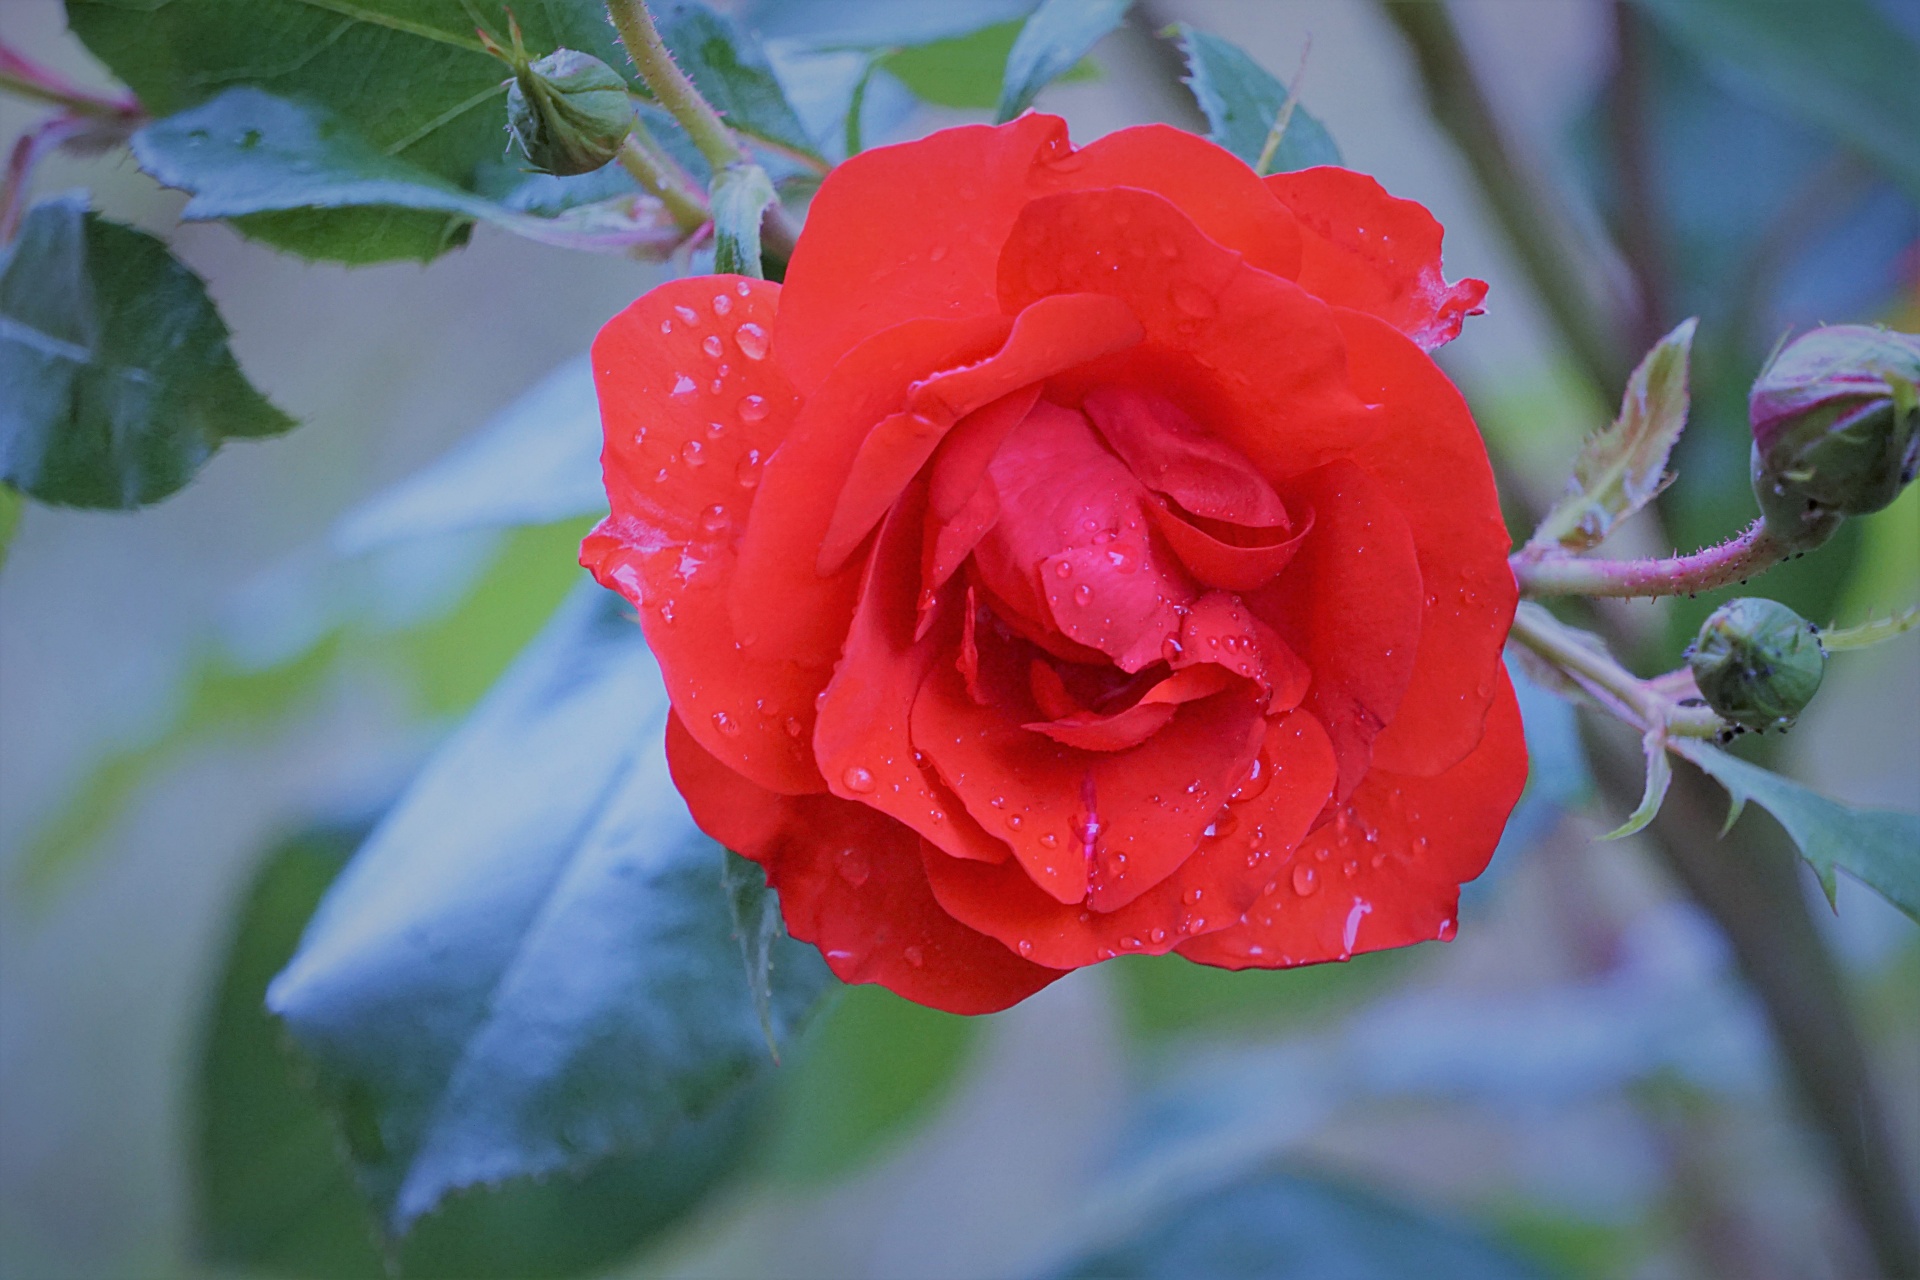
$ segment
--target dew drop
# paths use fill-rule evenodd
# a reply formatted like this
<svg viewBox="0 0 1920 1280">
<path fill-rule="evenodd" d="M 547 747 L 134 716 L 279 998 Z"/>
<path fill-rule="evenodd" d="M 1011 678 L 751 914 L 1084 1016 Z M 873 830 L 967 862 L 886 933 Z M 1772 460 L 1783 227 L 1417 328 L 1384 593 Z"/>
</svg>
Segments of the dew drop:
<svg viewBox="0 0 1920 1280">
<path fill-rule="evenodd" d="M 754 424 L 762 421 L 767 417 L 769 410 L 765 397 L 755 394 L 742 397 L 737 406 L 737 412 L 741 421 L 748 424 Z"/>
<path fill-rule="evenodd" d="M 1203 891 L 1199 888 L 1191 888 L 1184 895 L 1184 901 L 1190 905 L 1199 903 L 1203 896 Z"/>
<path fill-rule="evenodd" d="M 683 322 L 691 324 L 697 322 L 699 318 L 698 313 L 690 307 L 680 305 L 674 307 L 674 312 Z"/>
<path fill-rule="evenodd" d="M 924 965 L 924 954 L 922 948 L 916 945 L 909 945 L 903 949 L 903 955 L 908 964 L 916 969 Z"/>
<path fill-rule="evenodd" d="M 1121 944 L 1124 949 L 1130 950 L 1139 948 L 1141 944 L 1137 937 L 1129 936 L 1121 938 Z"/>
<path fill-rule="evenodd" d="M 783 725 L 789 737 L 796 739 L 800 738 L 804 730 L 804 726 L 801 720 L 795 716 L 787 716 Z"/>
<path fill-rule="evenodd" d="M 712 309 L 715 315 L 724 316 L 730 312 L 733 304 L 732 299 L 724 294 L 718 294 L 712 300 Z"/>
<path fill-rule="evenodd" d="M 1357 875 L 1359 868 L 1359 863 L 1355 860 L 1346 860 L 1343 865 L 1343 874 L 1346 878 L 1350 879 Z"/>
<path fill-rule="evenodd" d="M 739 297 L 746 298 L 750 296 L 751 288 L 747 282 L 743 280 L 736 283 L 735 290 Z"/>
<path fill-rule="evenodd" d="M 1043 833 L 1039 838 L 1039 843 L 1043 848 L 1052 849 L 1057 847 L 1059 843 L 1059 837 L 1053 832 Z"/>
<path fill-rule="evenodd" d="M 673 326 L 671 320 L 663 320 L 660 326 L 660 332 L 664 335 L 672 334 Z"/>
<path fill-rule="evenodd" d="M 1166 936 L 1166 932 L 1164 928 L 1157 927 L 1151 930 L 1150 937 L 1151 941 L 1156 944 L 1163 942 Z"/>
<path fill-rule="evenodd" d="M 769 346 L 768 335 L 762 326 L 749 322 L 741 325 L 735 332 L 735 342 L 742 354 L 750 360 L 759 361 L 766 357 Z"/>
<path fill-rule="evenodd" d="M 682 398 L 693 394 L 697 388 L 692 378 L 685 374 L 678 374 L 674 385 L 670 393 L 673 397 Z"/>
<path fill-rule="evenodd" d="M 1030 940 L 1022 939 L 1018 943 L 1018 951 L 1024 957 L 1031 956 L 1033 949 L 1033 944 Z"/>
<path fill-rule="evenodd" d="M 701 346 L 704 353 L 713 358 L 718 359 L 722 354 L 724 349 L 720 337 L 711 334 L 703 339 Z"/>
<path fill-rule="evenodd" d="M 1440 923 L 1436 936 L 1439 941 L 1445 942 L 1453 939 L 1457 931 L 1457 923 L 1453 918 L 1447 918 Z"/>
<path fill-rule="evenodd" d="M 761 460 L 760 450 L 750 448 L 741 458 L 735 471 L 741 488 L 752 489 L 758 486 L 760 476 Z"/>
<path fill-rule="evenodd" d="M 1006 826 L 1011 830 L 1018 831 L 1023 825 L 1023 819 L 1022 815 L 1016 813 L 1007 815 L 1006 820 Z"/>
<path fill-rule="evenodd" d="M 875 786 L 874 776 L 867 768 L 857 765 L 847 767 L 843 775 L 843 782 L 847 789 L 859 794 L 864 794 L 873 791 Z"/>
<path fill-rule="evenodd" d="M 713 504 L 703 511 L 700 522 L 700 526 L 703 532 L 710 536 L 719 537 L 728 532 L 732 522 L 731 516 L 726 507 L 720 504 Z"/>
<path fill-rule="evenodd" d="M 929 251 L 928 260 L 931 263 L 937 263 L 943 260 L 947 256 L 948 250 L 945 245 L 936 245 Z"/>
<path fill-rule="evenodd" d="M 681 451 L 681 457 L 688 467 L 698 467 L 704 464 L 705 460 L 703 446 L 699 441 L 687 441 Z"/>
<path fill-rule="evenodd" d="M 716 728 L 724 735 L 728 737 L 737 737 L 741 731 L 741 725 L 730 715 L 725 710 L 713 713 L 712 720 Z"/>
<path fill-rule="evenodd" d="M 1087 584 L 1083 583 L 1076 587 L 1073 594 L 1076 602 L 1084 607 L 1089 604 L 1093 595 L 1092 588 Z"/>
<path fill-rule="evenodd" d="M 1301 897 L 1309 896 L 1315 892 L 1318 886 L 1318 875 L 1311 865 L 1301 865 L 1295 867 L 1292 873 L 1292 884 L 1295 891 Z"/>
<path fill-rule="evenodd" d="M 1056 563 L 1054 567 L 1055 576 L 1064 579 L 1072 575 L 1072 565 L 1067 561 L 1063 560 Z"/>
</svg>

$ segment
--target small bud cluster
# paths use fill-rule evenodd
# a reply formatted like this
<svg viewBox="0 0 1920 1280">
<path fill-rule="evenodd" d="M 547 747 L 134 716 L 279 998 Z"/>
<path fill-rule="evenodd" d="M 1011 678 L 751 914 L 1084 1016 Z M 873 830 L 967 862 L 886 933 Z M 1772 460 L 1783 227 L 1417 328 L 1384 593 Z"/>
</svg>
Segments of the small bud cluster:
<svg viewBox="0 0 1920 1280">
<path fill-rule="evenodd" d="M 1920 384 L 1920 336 L 1866 326 L 1844 325 L 1813 330 L 1784 348 L 1755 382 L 1750 399 L 1753 487 L 1770 536 L 1799 551 L 1823 543 L 1845 517 L 1878 511 L 1892 503 L 1920 466 L 1920 406 L 1916 402 L 1916 384 Z"/>
</svg>

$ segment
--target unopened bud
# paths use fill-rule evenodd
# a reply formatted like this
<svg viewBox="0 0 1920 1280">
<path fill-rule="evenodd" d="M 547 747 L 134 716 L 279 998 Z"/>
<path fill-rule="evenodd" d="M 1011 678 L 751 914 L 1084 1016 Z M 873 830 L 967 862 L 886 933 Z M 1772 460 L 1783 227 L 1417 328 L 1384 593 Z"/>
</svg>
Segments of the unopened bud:
<svg viewBox="0 0 1920 1280">
<path fill-rule="evenodd" d="M 1916 384 L 1920 382 L 1920 336 L 1865 326 L 1846 325 L 1816 329 L 1785 347 L 1756 381 L 1750 397 L 1753 487 L 1771 535 L 1801 549 L 1825 540 L 1843 517 L 1878 511 L 1892 503 L 1920 466 L 1920 408 L 1916 408 Z"/>
<path fill-rule="evenodd" d="M 1827 658 L 1816 627 L 1787 606 L 1764 598 L 1738 598 L 1723 605 L 1708 618 L 1687 654 L 1687 663 L 1703 698 L 1719 716 L 1737 725 L 1756 730 L 1790 725 L 1812 700 L 1822 682 Z"/>
<path fill-rule="evenodd" d="M 603 62 L 578 50 L 562 49 L 530 62 L 522 58 L 514 61 L 514 78 L 507 95 L 508 130 L 536 169 L 559 176 L 572 176 L 597 170 L 612 160 L 632 130 L 634 117 L 625 80 Z"/>
</svg>

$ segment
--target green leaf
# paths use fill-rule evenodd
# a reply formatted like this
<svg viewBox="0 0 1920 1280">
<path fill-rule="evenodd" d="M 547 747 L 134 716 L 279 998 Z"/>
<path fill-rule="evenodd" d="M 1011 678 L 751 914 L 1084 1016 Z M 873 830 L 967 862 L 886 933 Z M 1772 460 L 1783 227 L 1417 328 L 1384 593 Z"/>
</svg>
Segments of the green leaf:
<svg viewBox="0 0 1920 1280">
<path fill-rule="evenodd" d="M 42 202 L 29 213 L 19 235 L 0 259 L 0 480 L 44 502 L 120 510 L 158 501 L 185 485 L 226 439 L 277 435 L 295 424 L 249 384 L 228 347 L 228 332 L 200 280 L 153 237 L 87 213 L 84 194 Z"/>
<path fill-rule="evenodd" d="M 1920 45 L 1868 0 L 1687 0 L 1638 0 L 1674 38 L 1755 95 L 1833 134 L 1876 163 L 1912 194 L 1920 195 L 1920 82 L 1913 70 L 1920 62 Z"/>
<path fill-rule="evenodd" d="M 1202 1276 L 1212 1280 L 1474 1280 L 1544 1280 L 1541 1273 L 1480 1233 L 1352 1186 L 1270 1164 L 1230 1182 L 1190 1188 L 1187 1197 L 1154 1211 L 1117 1214 L 1107 1237 L 1045 1274 L 1052 1280 L 1179 1280 Z"/>
<path fill-rule="evenodd" d="M 774 189 L 765 171 L 757 165 L 728 165 L 716 179 L 710 191 L 715 243 L 714 272 L 764 278 L 761 247 L 761 223 L 764 212 L 775 199 Z"/>
<path fill-rule="evenodd" d="M 996 122 L 1006 123 L 1026 110 L 1041 89 L 1073 68 L 1100 39 L 1119 26 L 1132 0 L 1045 0 L 1025 22 L 1008 53 L 996 114 Z"/>
<path fill-rule="evenodd" d="M 809 1032 L 782 1087 L 781 1127 L 773 1146 L 772 1171 L 785 1181 L 806 1184 L 830 1181 L 871 1162 L 931 1115 L 959 1076 L 984 1024 L 978 1019 L 940 1012 L 905 1000 L 879 986 L 848 986 Z"/>
<path fill-rule="evenodd" d="M 1643 752 L 1645 757 L 1646 775 L 1643 797 L 1639 805 L 1623 824 L 1599 838 L 1606 840 L 1620 839 L 1640 832 L 1657 816 L 1670 788 L 1672 778 L 1671 763 L 1667 754 L 1667 739 L 1662 728 L 1657 727 L 1647 731 L 1643 738 Z"/>
<path fill-rule="evenodd" d="M 1719 781 L 1733 798 L 1727 825 L 1731 826 L 1749 799 L 1767 810 L 1791 836 L 1832 902 L 1836 891 L 1835 870 L 1841 868 L 1883 896 L 1910 917 L 1920 923 L 1920 814 L 1854 808 L 1829 799 L 1788 779 L 1699 741 L 1674 742 L 1674 749 Z"/>
<path fill-rule="evenodd" d="M 1851 627 L 1823 629 L 1819 634 L 1821 647 L 1831 652 L 1869 648 L 1897 637 L 1920 626 L 1920 606 L 1914 606 L 1899 614 L 1891 615 L 1883 619 L 1871 619 Z"/>
<path fill-rule="evenodd" d="M 1209 124 L 1209 138 L 1267 174 L 1342 163 L 1340 151 L 1323 124 L 1295 103 L 1288 114 L 1289 88 L 1233 43 L 1187 24 L 1178 24 L 1179 40 L 1188 64 L 1187 82 Z M 1285 127 L 1269 155 L 1267 145 L 1283 113 L 1287 113 Z"/>
<path fill-rule="evenodd" d="M 507 1178 L 578 1172 L 603 1159 L 651 1150 L 683 1126 L 707 1118 L 772 1069 L 730 924 L 720 849 L 695 829 L 668 775 L 662 742 L 668 708 L 657 668 L 631 618 L 609 594 L 586 583 L 416 780 L 329 894 L 292 961 L 269 988 L 269 1003 L 316 1069 L 321 1090 L 340 1117 L 360 1181 L 389 1230 L 400 1235 L 453 1192 Z M 796 1035 L 831 980 L 815 950 L 782 938 L 773 946 L 771 1020 L 779 1040 Z"/>
<path fill-rule="evenodd" d="M 1630 376 L 1618 416 L 1608 428 L 1589 439 L 1578 454 L 1567 492 L 1545 516 L 1528 545 L 1540 547 L 1556 544 L 1580 551 L 1601 543 L 1616 523 L 1634 514 L 1652 500 L 1668 482 L 1667 461 L 1687 422 L 1690 404 L 1688 378 L 1691 346 L 1698 320 L 1688 318 L 1654 346 Z"/>
<path fill-rule="evenodd" d="M 691 0 L 677 0 L 657 9 L 659 30 L 681 68 L 734 130 L 824 168 L 826 163 L 792 107 L 757 40 L 726 18 Z"/>
<path fill-rule="evenodd" d="M 542 54 L 564 46 L 591 54 L 626 75 L 629 67 L 598 0 L 554 0 L 516 5 L 496 0 L 67 0 L 68 25 L 87 47 L 135 92 L 155 117 L 174 115 L 236 86 L 250 86 L 330 110 L 367 139 L 374 150 L 466 190 L 479 167 L 506 154 L 504 70 L 481 46 L 475 28 L 484 24 L 496 38 L 504 37 L 508 7 L 519 17 L 530 49 Z M 435 208 L 344 208 L 254 215 L 239 223 L 242 230 L 290 252 L 349 262 L 430 258 L 464 241 L 463 222 Z"/>
<path fill-rule="evenodd" d="M 202 1260 L 220 1268 L 329 1280 L 382 1280 L 387 1274 L 375 1227 L 324 1107 L 303 1086 L 281 1029 L 263 1006 L 269 980 L 290 958 L 317 903 L 368 829 L 364 823 L 317 826 L 271 849 L 246 896 L 198 1049 L 192 1177 L 195 1250 Z M 706 1120 L 677 1131 L 645 1155 L 603 1162 L 582 1178 L 513 1181 L 461 1197 L 422 1223 L 391 1259 L 403 1277 L 534 1277 L 597 1271 L 680 1218 L 713 1180 L 743 1158 L 765 1111 L 759 1091 L 748 1091 Z"/>
<path fill-rule="evenodd" d="M 604 513 L 608 507 L 599 464 L 603 438 L 591 365 L 585 355 L 565 363 L 438 460 L 345 515 L 335 527 L 331 541 L 340 554 L 356 555 L 401 542 L 465 530 L 543 524 L 578 516 Z"/>
<path fill-rule="evenodd" d="M 656 201 L 634 194 L 573 207 L 550 217 L 535 216 L 483 198 L 409 162 L 383 153 L 341 116 L 312 103 L 287 101 L 255 88 L 240 87 L 139 130 L 131 145 L 143 168 L 161 182 L 193 194 L 182 215 L 189 220 L 238 219 L 245 230 L 254 216 L 269 214 L 312 219 L 329 210 L 426 211 L 445 216 L 448 237 L 477 219 L 542 243 L 582 249 L 648 249 L 663 255 L 681 239 L 680 232 Z M 350 246 L 334 253 L 316 237 L 308 242 L 310 255 L 353 259 Z M 448 240 L 419 255 L 427 258 L 448 246 Z"/>
</svg>

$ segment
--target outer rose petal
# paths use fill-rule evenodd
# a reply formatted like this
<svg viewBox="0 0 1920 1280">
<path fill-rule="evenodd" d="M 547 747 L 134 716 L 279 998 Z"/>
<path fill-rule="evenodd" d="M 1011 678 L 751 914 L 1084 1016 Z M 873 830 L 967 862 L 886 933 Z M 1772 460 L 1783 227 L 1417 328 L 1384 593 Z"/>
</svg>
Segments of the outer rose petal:
<svg viewBox="0 0 1920 1280">
<path fill-rule="evenodd" d="M 967 126 L 942 130 L 916 141 L 867 150 L 835 167 L 818 190 L 786 274 L 786 297 L 792 301 L 776 329 L 775 356 L 804 395 L 814 391 L 844 354 L 879 332 L 908 320 L 998 314 L 994 271 L 1007 229 L 1030 196 L 1029 176 L 1043 158 L 1070 152 L 1065 123 L 1056 117 L 1028 114 L 1005 126 Z"/>
<path fill-rule="evenodd" d="M 1511 683 L 1502 670 L 1481 743 L 1465 759 L 1439 776 L 1422 778 L 1373 770 L 1335 816 L 1304 841 L 1241 925 L 1182 944 L 1180 953 L 1195 961 L 1226 968 L 1274 968 L 1348 958 L 1352 954 L 1453 936 L 1459 885 L 1484 870 L 1528 775 L 1525 744 Z"/>
<path fill-rule="evenodd" d="M 791 935 L 819 947 L 830 968 L 846 983 L 878 983 L 910 1000 L 953 1013 L 980 1014 L 1009 1007 L 1065 974 L 1026 961 L 999 943 L 960 924 L 939 907 L 930 892 L 914 832 L 869 808 L 830 796 L 782 797 L 756 787 L 703 751 L 675 715 L 668 721 L 667 750 L 672 774 L 698 825 L 715 839 L 766 867 Z"/>
<path fill-rule="evenodd" d="M 813 698 L 826 681 L 827 665 L 796 662 L 790 653 L 749 660 L 736 643 L 725 602 L 738 534 L 752 505 L 760 460 L 772 453 L 796 411 L 794 394 L 753 337 L 772 326 L 781 287 L 737 276 L 674 280 L 651 291 L 608 323 L 595 340 L 592 353 L 605 433 L 603 464 L 612 514 L 583 544 L 582 560 L 605 585 L 634 601 L 674 703 L 705 747 L 767 788 L 788 793 L 818 790 L 822 785 L 803 738 L 813 725 Z M 718 343 L 719 356 L 707 354 L 707 342 Z M 742 415 L 740 407 L 751 400 L 756 411 Z"/>
<path fill-rule="evenodd" d="M 1433 775 L 1459 762 L 1478 741 L 1486 709 L 1495 695 L 1502 650 L 1519 594 L 1506 557 L 1510 544 L 1485 447 L 1462 396 L 1441 371 L 1412 342 L 1373 317 L 1339 309 L 1335 311 L 1348 342 L 1356 390 L 1383 407 L 1389 428 L 1374 447 L 1355 458 L 1387 491 L 1412 531 L 1426 595 L 1411 682 L 1392 720 L 1373 745 L 1376 766 L 1403 773 Z"/>
<path fill-rule="evenodd" d="M 1126 186 L 1155 191 L 1181 204 L 1206 234 L 1237 249 L 1261 269 L 1291 277 L 1300 263 L 1301 239 L 1292 215 L 1242 162 L 1223 149 L 1183 131 L 1155 125 L 1117 131 L 1076 152 L 1069 143 L 1064 120 L 1030 112 L 1008 125 L 949 128 L 915 141 L 865 151 L 836 167 L 822 183 L 808 213 L 806 230 L 789 265 L 776 354 L 801 392 L 810 393 L 844 354 L 880 330 L 913 318 L 948 318 L 995 311 L 995 264 L 1008 229 L 1027 201 L 1059 191 Z"/>
<path fill-rule="evenodd" d="M 1014 224 L 998 266 L 1001 305 L 1013 311 L 1051 293 L 1106 292 L 1125 300 L 1147 331 L 1147 346 L 1055 382 L 1062 396 L 1115 384 L 1148 389 L 1174 403 L 1237 450 L 1272 483 L 1358 448 L 1379 431 L 1373 416 L 1349 388 L 1344 339 L 1326 305 L 1293 283 L 1251 266 L 1242 255 L 1210 239 L 1174 203 L 1147 191 L 1118 188 L 1049 196 L 1029 203 Z"/>
<path fill-rule="evenodd" d="M 1396 714 L 1412 677 L 1422 612 L 1422 583 L 1411 533 L 1381 484 L 1352 463 L 1343 460 L 1296 477 L 1282 489 L 1291 510 L 1313 510 L 1315 526 L 1293 561 L 1277 581 L 1247 598 L 1257 616 L 1274 628 L 1313 673 L 1304 705 L 1318 717 L 1329 733 L 1340 761 L 1339 799 L 1348 796 L 1368 769 L 1375 739 Z"/>
<path fill-rule="evenodd" d="M 1403 332 L 1427 351 L 1458 337 L 1465 315 L 1477 314 L 1487 291 L 1485 282 L 1467 278 L 1449 286 L 1442 273 L 1442 227 L 1422 205 L 1390 196 L 1374 178 L 1339 167 L 1322 167 L 1268 176 L 1267 187 L 1296 214 L 1303 231 L 1303 258 L 1298 278 L 1301 286 L 1332 304 L 1370 313 Z"/>
<path fill-rule="evenodd" d="M 995 866 L 957 861 L 927 847 L 924 861 L 938 902 L 958 919 L 987 933 L 1037 962 L 1066 968 L 1092 964 L 1123 952 L 1163 953 L 1200 934 L 1231 926 L 1260 894 L 1270 870 L 1298 843 L 1330 794 L 1336 769 L 1330 744 L 1310 714 L 1296 713 L 1273 722 L 1260 755 L 1268 786 L 1254 799 L 1232 806 L 1215 820 L 1215 832 L 1162 881 L 1119 909 L 1101 912 L 1080 904 L 1062 904 L 1040 889 L 1012 863 Z"/>
</svg>

